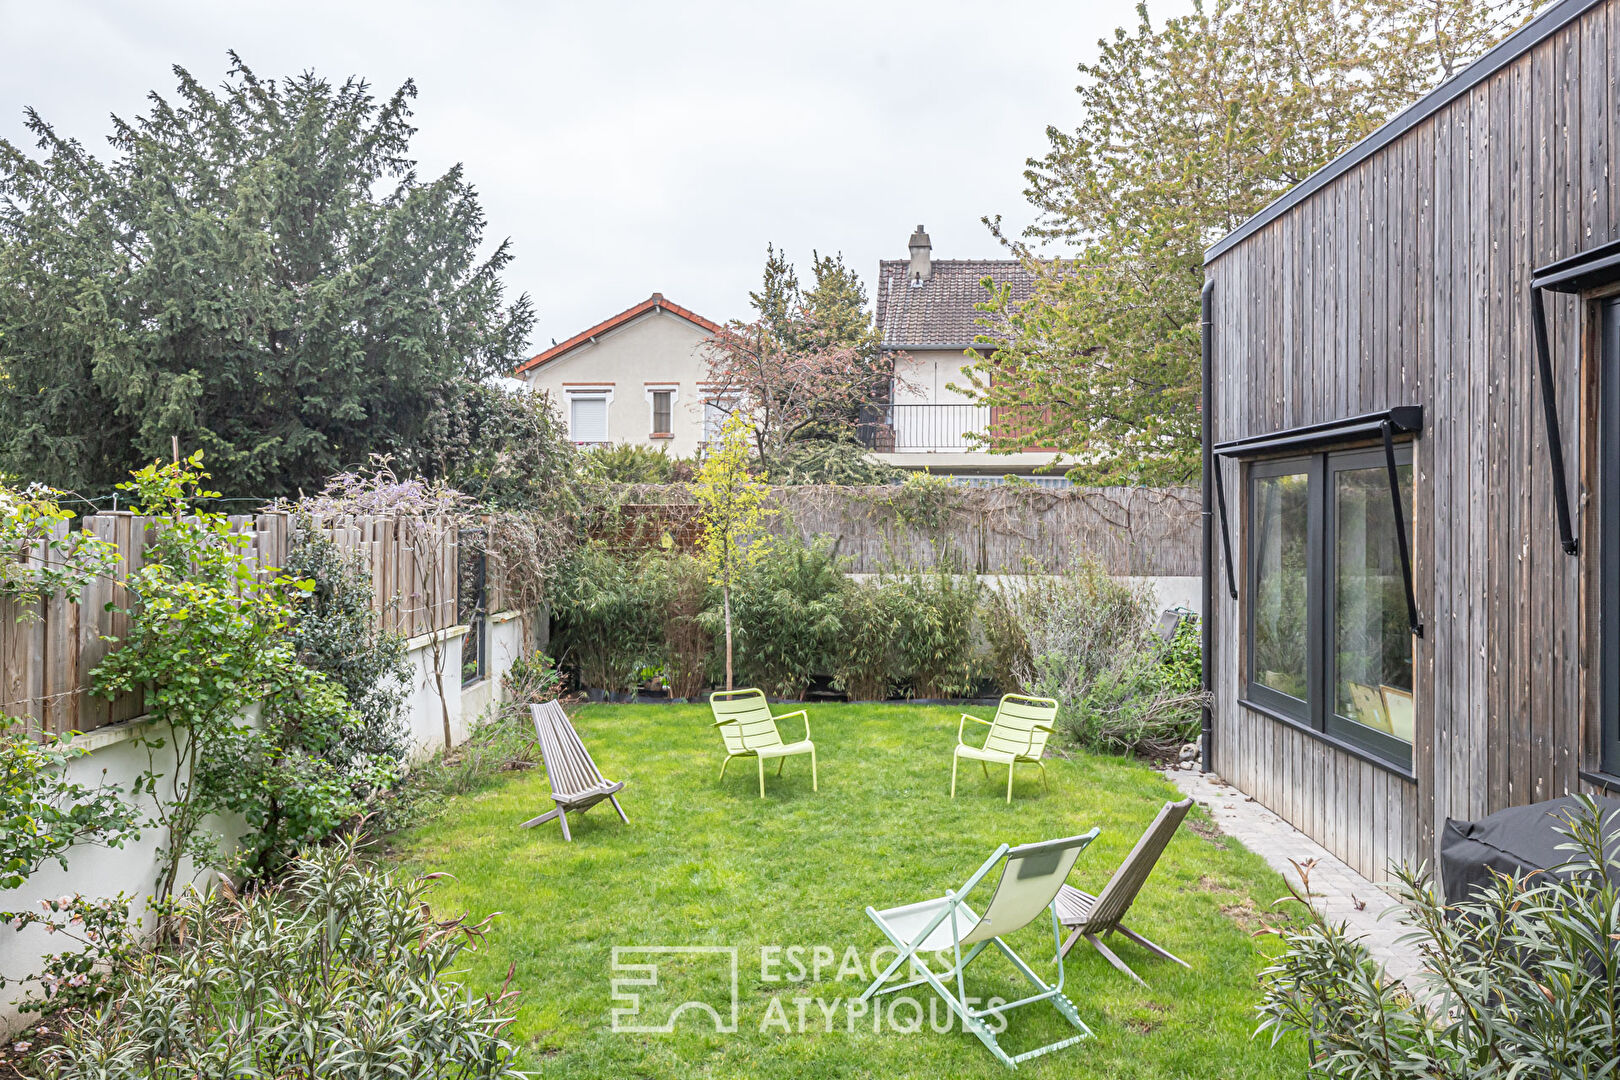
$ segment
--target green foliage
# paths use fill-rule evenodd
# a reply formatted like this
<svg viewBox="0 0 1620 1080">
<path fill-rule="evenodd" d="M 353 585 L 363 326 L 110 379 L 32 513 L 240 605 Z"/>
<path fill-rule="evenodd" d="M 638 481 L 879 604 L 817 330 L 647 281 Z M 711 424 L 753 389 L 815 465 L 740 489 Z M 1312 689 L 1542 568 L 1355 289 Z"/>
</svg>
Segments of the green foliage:
<svg viewBox="0 0 1620 1080">
<path fill-rule="evenodd" d="M 70 778 L 70 763 L 86 753 L 82 748 L 67 747 L 54 740 L 42 742 L 19 721 L 0 716 L 0 892 L 18 888 L 43 866 L 52 861 L 66 869 L 66 852 L 76 844 L 91 840 L 117 848 L 138 832 L 139 813 L 120 797 L 120 789 L 101 776 L 93 785 Z"/>
<path fill-rule="evenodd" d="M 534 315 L 527 296 L 507 305 L 499 275 L 512 257 L 506 242 L 483 254 L 485 220 L 474 189 L 459 167 L 423 180 L 410 157 L 412 82 L 380 100 L 358 76 L 336 84 L 312 74 L 262 80 L 233 55 L 225 84 L 214 90 L 176 67 L 177 91 L 130 121 L 114 118 L 110 156 L 100 160 L 31 111 L 26 122 L 40 155 L 0 139 L 0 368 L 0 463 L 23 476 L 74 489 L 104 492 L 141 462 L 169 456 L 172 436 L 205 451 L 233 495 L 272 496 L 313 489 L 348 462 L 427 442 L 468 381 L 508 372 L 524 354 Z"/>
<path fill-rule="evenodd" d="M 839 440 L 817 439 L 791 443 L 778 458 L 773 475 L 774 482 L 779 485 L 825 485 L 862 486 L 900 483 L 908 474 L 873 457 L 862 447 L 855 443 Z"/>
<path fill-rule="evenodd" d="M 1161 679 L 1167 688 L 1178 693 L 1196 693 L 1202 690 L 1202 655 L 1201 622 L 1197 615 L 1189 615 L 1180 621 L 1172 638 L 1165 648 L 1161 660 Z"/>
<path fill-rule="evenodd" d="M 749 565 L 734 589 L 731 611 L 740 658 L 737 666 L 742 683 L 764 689 L 768 694 L 790 698 L 801 697 L 814 675 L 831 670 L 831 650 L 844 628 L 843 605 L 848 586 L 831 543 L 824 540 L 808 546 L 795 539 L 774 544 L 769 557 Z M 723 626 L 724 612 L 712 610 L 706 614 L 709 626 Z"/>
<path fill-rule="evenodd" d="M 739 411 L 727 417 L 719 440 L 704 461 L 692 492 L 701 509 L 702 536 L 701 551 L 711 583 L 721 588 L 723 597 L 726 690 L 734 688 L 732 595 L 739 578 L 769 551 L 769 538 L 764 531 L 764 522 L 777 511 L 764 505 L 770 491 L 763 478 L 755 479 L 749 472 L 748 423 Z"/>
<path fill-rule="evenodd" d="M 39 600 L 61 590 L 69 602 L 78 603 L 82 587 L 97 578 L 113 576 L 117 568 L 117 548 L 98 537 L 82 532 L 65 532 L 61 525 L 73 516 L 58 503 L 62 493 L 36 485 L 20 491 L 0 479 L 0 600 L 11 600 L 20 605 L 22 618 L 32 618 Z"/>
<path fill-rule="evenodd" d="M 12 980 L 0 975 L 0 989 L 9 985 L 38 985 L 44 996 L 23 998 L 17 1002 L 19 1013 L 38 1013 L 46 1017 L 96 1006 L 112 992 L 142 946 L 131 931 L 131 897 L 121 892 L 112 898 L 89 898 L 80 894 L 42 899 L 37 909 L 0 913 L 15 930 L 41 926 L 53 939 L 70 943 L 69 948 L 45 955 L 40 972 Z"/>
<path fill-rule="evenodd" d="M 833 656 L 833 685 L 854 701 L 886 700 L 906 675 L 900 668 L 894 643 L 901 630 L 901 614 L 898 609 L 899 592 L 884 588 L 878 581 L 849 587 L 844 594 L 843 630 L 836 641 Z"/>
<path fill-rule="evenodd" d="M 1620 818 L 1604 818 L 1598 804 L 1586 796 L 1561 826 L 1567 861 L 1557 872 L 1496 879 L 1472 895 L 1440 901 L 1426 872 L 1405 867 L 1397 873 L 1398 891 L 1434 998 L 1420 1001 L 1384 974 L 1359 941 L 1312 909 L 1306 890 L 1293 895 L 1313 917 L 1307 927 L 1282 934 L 1288 951 L 1262 974 L 1261 1031 L 1270 1031 L 1274 1043 L 1291 1031 L 1309 1036 L 1312 1076 L 1395 1080 L 1410 1077 L 1442 1077 L 1448 1080 L 1500 1080 L 1520 1076 L 1598 1077 L 1612 1074 L 1620 1051 L 1620 858 L 1615 855 Z"/>
<path fill-rule="evenodd" d="M 597 541 L 578 547 L 561 565 L 554 588 L 555 604 L 553 614 L 555 641 L 559 657 L 577 664 L 582 682 L 588 687 L 627 691 L 634 689 L 636 670 L 659 656 L 663 634 L 662 602 L 667 581 L 644 557 L 621 558 Z"/>
<path fill-rule="evenodd" d="M 160 905 L 173 897 L 183 861 L 189 857 L 197 867 L 220 866 L 225 861 L 214 832 L 201 827 L 208 815 L 241 812 L 257 832 L 245 841 L 248 864 L 260 868 L 286 835 L 321 833 L 356 809 L 350 789 L 322 753 L 356 724 L 340 688 L 298 661 L 290 631 L 293 605 L 316 587 L 314 581 L 278 575 L 262 581 L 246 549 L 248 541 L 223 515 L 193 509 L 192 503 L 208 496 L 200 451 L 184 462 L 141 469 L 129 484 L 137 511 L 160 520 L 146 549 L 143 565 L 124 580 L 131 599 L 129 633 L 92 673 L 95 692 L 108 698 L 140 689 L 153 724 L 141 730 L 150 765 L 137 787 L 154 796 L 155 819 L 166 831 L 155 894 Z M 264 703 L 264 722 L 255 728 L 244 717 L 254 703 Z M 158 772 L 158 753 L 173 758 L 167 774 Z"/>
<path fill-rule="evenodd" d="M 674 698 L 695 699 L 707 680 L 708 661 L 713 650 L 713 634 L 702 618 L 709 599 L 709 586 L 703 561 L 699 558 L 671 552 L 648 563 L 647 571 L 660 576 L 665 586 L 661 596 L 663 645 L 662 656 L 666 680 Z"/>
<path fill-rule="evenodd" d="M 1031 577 L 1018 587 L 1001 590 L 989 596 L 985 617 L 991 649 L 990 665 L 1002 687 L 1053 698 L 1059 701 L 1058 726 L 1083 747 L 1104 752 L 1164 753 L 1191 738 L 1196 731 L 1201 694 L 1197 677 L 1197 632 L 1178 638 L 1179 648 L 1167 652 L 1151 630 L 1152 594 L 1146 586 L 1130 586 L 1112 579 L 1098 562 L 1081 558 L 1063 576 Z M 1187 685 L 1190 648 L 1193 682 Z"/>
<path fill-rule="evenodd" d="M 357 722 L 344 728 L 341 738 L 319 748 L 323 757 L 358 783 L 372 774 L 386 777 L 402 765 L 409 749 L 409 733 L 402 714 L 413 676 L 402 635 L 381 628 L 373 604 L 374 581 L 359 553 L 344 551 L 306 516 L 300 519 L 284 572 L 296 580 L 312 582 L 314 586 L 296 608 L 289 632 L 299 664 L 322 674 L 342 691 Z"/>
<path fill-rule="evenodd" d="M 993 360 L 974 362 L 967 383 L 987 404 L 1007 408 L 1007 430 L 992 434 L 991 446 L 1012 451 L 1031 444 L 1058 448 L 1074 463 L 1068 476 L 1085 483 L 1184 483 L 1199 472 L 1199 304 L 1204 249 L 1506 34 L 1545 0 L 1450 0 L 1421 4 L 1390 0 L 1202 0 L 1189 13 L 1154 25 L 1140 4 L 1137 24 L 1102 41 L 1095 61 L 1080 64 L 1080 122 L 1072 132 L 1049 126 L 1050 150 L 1026 169 L 1026 193 L 1039 217 L 1026 238 L 1078 249 L 1077 257 L 1046 262 L 1021 243 L 1012 247 L 1036 274 L 1035 296 L 1017 305 L 1006 290 L 987 296 L 987 323 L 1002 339 Z"/>
<path fill-rule="evenodd" d="M 942 569 L 930 572 L 885 576 L 881 587 L 896 593 L 889 603 L 898 625 L 893 647 L 898 671 L 910 680 L 911 696 L 923 698 L 965 697 L 972 691 L 981 673 L 978 618 L 982 588 L 975 575 Z"/>
<path fill-rule="evenodd" d="M 504 704 L 527 714 L 529 705 L 556 700 L 561 690 L 561 674 L 551 657 L 537 651 L 533 654 L 516 656 L 502 677 Z"/>
<path fill-rule="evenodd" d="M 542 511 L 563 516 L 574 508 L 580 468 L 579 453 L 567 436 L 566 424 L 547 393 L 528 390 L 511 390 L 465 378 L 450 389 L 442 417 L 416 444 L 405 448 L 400 456 L 412 472 L 437 479 L 466 496 L 486 512 Z"/>
<path fill-rule="evenodd" d="M 688 462 L 670 457 L 663 447 L 656 449 L 639 444 L 622 443 L 592 449 L 583 455 L 585 476 L 590 480 L 601 483 L 647 484 L 666 484 L 691 480 L 694 471 Z"/>
<path fill-rule="evenodd" d="M 512 1047 L 503 1037 L 505 995 L 473 996 L 456 981 L 469 951 L 485 938 L 490 922 L 435 918 L 427 903 L 429 879 L 403 881 L 392 871 L 359 861 L 353 842 L 308 851 L 290 866 L 280 887 L 241 897 L 218 889 L 188 898 L 175 915 L 182 930 L 171 949 L 139 956 L 111 1004 L 68 1022 L 44 1065 L 60 1080 L 124 1080 L 205 1075 L 243 1077 L 386 1075 L 417 1080 L 493 1080 L 516 1076 Z"/>
</svg>

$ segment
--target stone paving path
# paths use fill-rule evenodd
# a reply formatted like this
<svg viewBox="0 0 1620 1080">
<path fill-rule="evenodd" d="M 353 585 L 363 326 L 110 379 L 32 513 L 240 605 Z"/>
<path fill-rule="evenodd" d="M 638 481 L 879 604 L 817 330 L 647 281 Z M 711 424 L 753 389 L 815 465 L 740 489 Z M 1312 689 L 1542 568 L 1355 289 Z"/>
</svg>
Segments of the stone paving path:
<svg viewBox="0 0 1620 1080">
<path fill-rule="evenodd" d="M 1398 906 L 1391 896 L 1275 814 L 1233 787 L 1199 771 L 1171 769 L 1164 775 L 1204 808 L 1222 831 L 1262 857 L 1297 888 L 1300 876 L 1291 863 L 1316 859 L 1308 874 L 1312 900 L 1331 922 L 1345 922 L 1391 977 L 1405 981 L 1421 967 L 1417 952 L 1397 941 L 1411 930 L 1391 915 L 1379 919 L 1381 913 Z"/>
</svg>

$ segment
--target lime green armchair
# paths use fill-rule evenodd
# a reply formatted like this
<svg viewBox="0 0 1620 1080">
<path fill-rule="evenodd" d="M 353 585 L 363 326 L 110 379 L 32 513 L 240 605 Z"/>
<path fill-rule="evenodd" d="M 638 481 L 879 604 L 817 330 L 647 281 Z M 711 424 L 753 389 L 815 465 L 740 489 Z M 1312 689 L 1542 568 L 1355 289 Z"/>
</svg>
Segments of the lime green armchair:
<svg viewBox="0 0 1620 1080">
<path fill-rule="evenodd" d="M 720 773 L 722 779 L 731 760 L 741 757 L 754 757 L 758 764 L 760 798 L 765 796 L 765 762 L 770 759 L 778 759 L 777 776 L 781 775 L 787 757 L 808 753 L 811 761 L 813 791 L 818 790 L 815 747 L 811 740 L 807 712 L 802 709 L 776 716 L 772 716 L 763 692 L 757 688 L 715 692 L 710 699 L 711 709 L 715 718 L 714 726 L 720 729 L 727 754 Z M 775 721 L 799 715 L 804 725 L 804 739 L 791 743 L 784 742 Z"/>
<path fill-rule="evenodd" d="M 993 721 L 987 721 L 965 713 L 959 722 L 958 742 L 953 754 L 951 797 L 955 795 L 958 764 L 964 758 L 978 761 L 988 777 L 988 763 L 1008 766 L 1008 774 L 1006 800 L 1010 805 L 1015 765 L 1032 762 L 1040 768 L 1044 788 L 1049 788 L 1042 758 L 1047 740 L 1054 726 L 1059 703 L 1054 699 L 1009 694 L 1002 697 Z M 982 746 L 969 745 L 964 738 L 965 723 L 970 720 L 989 729 Z"/>
</svg>

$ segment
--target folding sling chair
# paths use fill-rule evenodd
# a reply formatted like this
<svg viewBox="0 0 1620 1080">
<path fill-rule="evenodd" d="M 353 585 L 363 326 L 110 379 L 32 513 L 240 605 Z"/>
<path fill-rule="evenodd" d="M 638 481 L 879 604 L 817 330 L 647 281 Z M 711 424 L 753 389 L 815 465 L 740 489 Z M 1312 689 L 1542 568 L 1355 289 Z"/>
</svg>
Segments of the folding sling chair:
<svg viewBox="0 0 1620 1080">
<path fill-rule="evenodd" d="M 1079 836 L 1013 847 L 1004 844 L 957 890 L 935 899 L 882 910 L 866 907 L 867 914 L 900 952 L 894 961 L 864 992 L 861 1000 L 925 984 L 937 991 L 963 1023 L 1001 1062 L 1015 1069 L 1019 1062 L 1070 1046 L 1094 1034 L 1080 1018 L 1072 1002 L 1063 994 L 1062 937 L 1054 901 L 1079 854 L 1100 832 L 1095 828 Z M 1002 1018 L 1011 1009 L 1048 1000 L 1080 1034 L 1013 1056 L 1002 1049 L 986 1018 Z M 998 1006 L 974 1009 L 967 1002 L 964 969 L 993 943 L 1036 988 L 1036 993 Z M 1057 981 L 1050 986 L 1002 938 L 1034 922 L 1044 910 L 1050 913 Z M 1001 875 L 982 917 L 966 904 L 966 897 L 999 863 Z M 948 951 L 954 955 L 954 964 L 946 971 L 933 971 L 920 954 Z M 921 977 L 893 985 L 885 985 L 908 962 Z"/>
</svg>

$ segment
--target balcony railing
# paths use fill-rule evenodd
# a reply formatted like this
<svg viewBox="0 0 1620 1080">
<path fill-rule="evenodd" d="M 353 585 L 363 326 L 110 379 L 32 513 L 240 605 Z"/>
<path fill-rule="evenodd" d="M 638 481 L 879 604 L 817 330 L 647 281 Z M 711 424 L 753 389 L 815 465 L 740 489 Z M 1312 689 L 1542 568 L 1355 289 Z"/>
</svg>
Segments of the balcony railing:
<svg viewBox="0 0 1620 1080">
<path fill-rule="evenodd" d="M 867 406 L 862 411 L 858 426 L 858 435 L 863 445 L 878 453 L 954 453 L 983 451 L 983 445 L 969 436 L 985 434 L 990 426 L 991 412 L 990 407 L 970 404 L 896 404 Z"/>
</svg>

